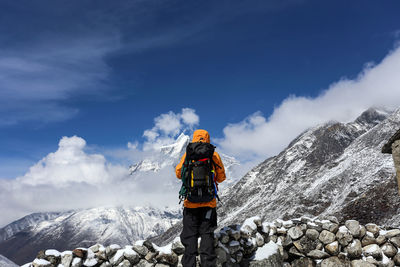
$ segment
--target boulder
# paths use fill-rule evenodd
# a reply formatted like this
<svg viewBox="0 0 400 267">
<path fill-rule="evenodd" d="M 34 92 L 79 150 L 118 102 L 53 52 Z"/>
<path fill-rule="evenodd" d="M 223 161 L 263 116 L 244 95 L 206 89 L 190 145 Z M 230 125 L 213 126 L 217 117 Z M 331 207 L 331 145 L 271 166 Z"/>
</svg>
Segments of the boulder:
<svg viewBox="0 0 400 267">
<path fill-rule="evenodd" d="M 168 266 L 171 265 L 176 265 L 178 262 L 178 256 L 174 253 L 170 254 L 160 254 L 156 256 L 156 261 L 159 263 L 167 264 Z"/>
<path fill-rule="evenodd" d="M 307 252 L 307 257 L 309 257 L 313 259 L 324 259 L 329 257 L 331 256 L 327 253 L 323 251 L 316 249 L 317 250 L 313 250 L 308 253 Z"/>
<path fill-rule="evenodd" d="M 177 239 L 178 240 L 174 240 L 173 244 L 172 242 L 172 248 L 171 246 L 172 251 L 178 255 L 182 255 L 184 253 L 185 249 L 185 248 L 181 242 L 181 241 Z"/>
<path fill-rule="evenodd" d="M 296 240 L 303 236 L 303 232 L 300 226 L 293 226 L 295 227 L 291 227 L 288 231 L 288 235 L 292 240 Z"/>
<path fill-rule="evenodd" d="M 376 224 L 370 223 L 368 224 L 366 224 L 365 227 L 368 232 L 371 232 L 376 238 L 379 235 L 380 229 Z"/>
<path fill-rule="evenodd" d="M 319 236 L 319 240 L 324 244 L 326 245 L 327 244 L 334 242 L 336 238 L 335 234 L 332 233 L 326 230 L 322 230 Z"/>
<path fill-rule="evenodd" d="M 145 257 L 148 253 L 149 252 L 147 248 L 148 247 L 136 245 L 133 245 L 132 248 L 135 251 L 142 257 Z"/>
<path fill-rule="evenodd" d="M 358 259 L 361 257 L 362 253 L 363 252 L 361 243 L 358 239 L 354 239 L 346 248 L 345 250 L 347 253 L 349 258 L 352 259 Z"/>
<path fill-rule="evenodd" d="M 319 236 L 319 232 L 317 230 L 313 229 L 307 229 L 306 232 L 306 236 L 312 240 L 317 240 Z"/>
<path fill-rule="evenodd" d="M 298 251 L 304 254 L 306 254 L 312 250 L 316 249 L 316 247 L 318 243 L 316 240 L 313 240 L 307 237 L 308 236 L 303 236 L 302 238 L 298 240 L 293 242 L 294 246 L 296 247 Z"/>
<path fill-rule="evenodd" d="M 351 262 L 351 267 L 375 267 L 375 265 L 371 263 L 367 262 L 369 261 L 359 260 L 354 260 L 352 261 Z"/>
<path fill-rule="evenodd" d="M 345 225 L 352 235 L 354 237 L 359 237 L 360 235 L 360 225 L 358 221 L 354 220 L 347 220 L 345 223 Z"/>
<path fill-rule="evenodd" d="M 394 257 L 397 253 L 397 248 L 395 248 L 392 244 L 388 243 L 385 243 L 385 244 L 381 246 L 381 249 L 384 254 L 388 257 L 390 258 Z"/>
<path fill-rule="evenodd" d="M 314 261 L 312 259 L 306 258 L 302 257 L 304 258 L 297 259 L 292 262 L 291 267 L 315 267 L 316 265 Z"/>
<path fill-rule="evenodd" d="M 339 244 L 338 241 L 335 241 L 331 243 L 326 245 L 325 248 L 326 252 L 327 252 L 331 255 L 335 256 L 339 254 L 340 250 Z"/>
<path fill-rule="evenodd" d="M 382 257 L 382 251 L 378 245 L 377 244 L 373 244 L 371 245 L 370 245 L 363 247 L 363 252 L 365 257 L 371 256 L 375 258 L 376 259 L 381 259 Z"/>
<path fill-rule="evenodd" d="M 321 263 L 321 267 L 347 267 L 346 262 L 340 259 L 336 256 L 334 256 L 323 260 Z"/>
<path fill-rule="evenodd" d="M 341 226 L 336 234 L 336 237 L 338 241 L 342 246 L 346 246 L 353 240 L 353 236 L 346 226 Z"/>
</svg>

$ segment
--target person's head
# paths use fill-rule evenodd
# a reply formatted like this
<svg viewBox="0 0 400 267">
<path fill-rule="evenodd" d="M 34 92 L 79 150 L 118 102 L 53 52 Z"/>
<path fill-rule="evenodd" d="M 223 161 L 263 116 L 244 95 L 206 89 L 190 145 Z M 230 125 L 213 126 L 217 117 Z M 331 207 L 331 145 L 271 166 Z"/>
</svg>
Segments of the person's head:
<svg viewBox="0 0 400 267">
<path fill-rule="evenodd" d="M 205 130 L 199 129 L 195 131 L 194 131 L 193 135 L 192 142 L 203 142 L 210 143 L 210 138 L 209 133 Z"/>
</svg>

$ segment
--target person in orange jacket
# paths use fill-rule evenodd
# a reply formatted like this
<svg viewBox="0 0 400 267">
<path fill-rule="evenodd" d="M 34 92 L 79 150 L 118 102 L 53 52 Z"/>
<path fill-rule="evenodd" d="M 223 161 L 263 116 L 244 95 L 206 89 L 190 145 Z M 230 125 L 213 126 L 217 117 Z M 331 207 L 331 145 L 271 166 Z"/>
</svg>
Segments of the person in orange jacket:
<svg viewBox="0 0 400 267">
<path fill-rule="evenodd" d="M 184 200 L 183 223 L 183 228 L 180 236 L 182 244 L 185 246 L 185 252 L 182 259 L 182 265 L 185 267 L 196 267 L 196 262 L 198 237 L 201 237 L 200 250 L 200 256 L 201 266 L 216 266 L 216 257 L 214 245 L 214 231 L 217 225 L 216 198 L 214 197 L 211 201 L 207 202 L 193 203 L 186 199 Z M 215 177 L 215 181 L 219 183 L 223 182 L 226 178 L 225 170 L 219 154 L 215 150 L 212 159 L 217 167 L 214 169 Z M 205 142 L 210 143 L 210 138 L 209 133 L 205 130 L 196 130 L 193 135 L 192 143 L 197 142 Z M 176 174 L 177 178 L 181 179 L 181 175 L 182 167 L 185 161 L 186 154 L 185 152 L 176 168 Z"/>
</svg>

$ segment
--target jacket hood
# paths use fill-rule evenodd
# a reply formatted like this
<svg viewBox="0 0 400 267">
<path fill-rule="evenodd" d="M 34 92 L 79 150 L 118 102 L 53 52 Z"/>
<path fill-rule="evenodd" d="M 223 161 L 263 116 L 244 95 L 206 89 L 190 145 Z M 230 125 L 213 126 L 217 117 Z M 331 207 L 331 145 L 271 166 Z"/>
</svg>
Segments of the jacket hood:
<svg viewBox="0 0 400 267">
<path fill-rule="evenodd" d="M 192 142 L 203 142 L 210 143 L 210 138 L 209 134 L 206 130 L 198 129 L 200 130 L 197 130 L 193 133 L 193 137 Z"/>
</svg>

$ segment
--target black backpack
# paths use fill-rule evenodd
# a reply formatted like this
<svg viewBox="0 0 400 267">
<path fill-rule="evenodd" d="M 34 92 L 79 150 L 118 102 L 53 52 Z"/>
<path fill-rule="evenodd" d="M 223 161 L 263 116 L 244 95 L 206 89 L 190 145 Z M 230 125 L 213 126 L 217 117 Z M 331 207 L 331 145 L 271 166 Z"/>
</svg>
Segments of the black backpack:
<svg viewBox="0 0 400 267">
<path fill-rule="evenodd" d="M 192 142 L 187 145 L 186 152 L 186 157 L 183 165 L 181 174 L 182 182 L 182 187 L 180 191 L 180 199 L 187 199 L 191 202 L 195 203 L 204 202 L 208 202 L 212 200 L 216 197 L 218 198 L 217 191 L 214 179 L 215 175 L 213 168 L 217 166 L 213 160 L 213 157 L 215 146 L 209 143 L 201 142 Z"/>
</svg>

